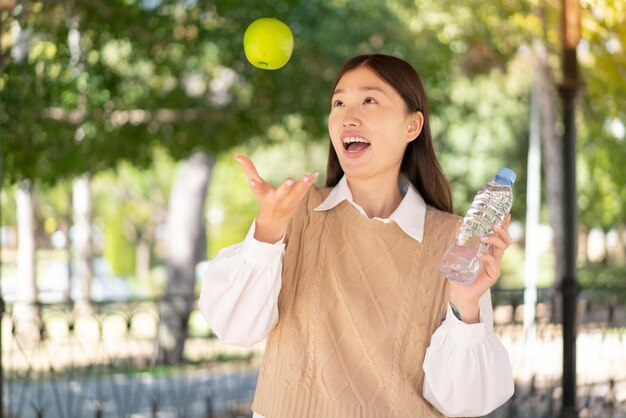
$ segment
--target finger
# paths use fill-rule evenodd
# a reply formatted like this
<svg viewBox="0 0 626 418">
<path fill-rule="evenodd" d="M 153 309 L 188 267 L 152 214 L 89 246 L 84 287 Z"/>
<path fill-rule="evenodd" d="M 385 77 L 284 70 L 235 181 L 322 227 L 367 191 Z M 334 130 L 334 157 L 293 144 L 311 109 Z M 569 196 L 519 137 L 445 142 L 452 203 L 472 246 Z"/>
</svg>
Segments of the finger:
<svg viewBox="0 0 626 418">
<path fill-rule="evenodd" d="M 513 242 L 509 234 L 505 231 L 496 231 L 496 234 L 492 234 L 482 237 L 481 240 L 484 243 L 489 244 L 493 247 L 504 250 Z"/>
<path fill-rule="evenodd" d="M 512 239 L 507 229 L 504 229 L 500 227 L 494 227 L 495 235 L 491 235 L 494 240 L 494 245 L 498 245 L 498 248 L 505 249 L 512 244 Z M 501 245 L 503 242 L 504 246 Z"/>
<path fill-rule="evenodd" d="M 490 232 L 482 238 L 490 238 L 495 236 L 506 242 L 510 244 L 512 240 L 508 232 L 508 228 L 510 221 L 510 215 L 507 215 L 504 219 L 502 225 L 494 225 L 491 232 Z"/>
<path fill-rule="evenodd" d="M 488 254 L 491 256 L 496 260 L 499 262 L 503 257 L 505 252 L 505 248 L 500 248 L 493 246 L 491 246 L 487 252 L 484 254 Z"/>
<path fill-rule="evenodd" d="M 246 175 L 252 186 L 256 184 L 264 182 L 258 173 L 253 163 L 250 159 L 243 155 L 238 155 L 236 158 L 243 168 Z"/>
<path fill-rule="evenodd" d="M 489 247 L 485 254 L 488 254 L 498 261 L 502 259 L 506 249 L 508 248 L 509 244 L 498 238 L 492 236 L 488 239 L 482 241 L 485 243 L 489 243 Z"/>
<path fill-rule="evenodd" d="M 261 205 L 263 201 L 265 201 L 266 196 L 276 190 L 275 189 L 274 186 L 262 180 L 260 182 L 256 180 L 250 180 L 249 183 L 253 193 L 256 198 L 258 203 Z"/>
<path fill-rule="evenodd" d="M 295 184 L 290 193 L 294 196 L 294 198 L 298 199 L 305 195 L 315 182 L 318 176 L 319 172 L 312 172 L 314 173 L 304 175 L 299 181 Z"/>
<path fill-rule="evenodd" d="M 488 253 L 483 253 L 485 254 L 478 255 L 482 262 L 483 271 L 494 284 L 497 281 L 500 275 L 500 268 L 499 261 L 493 256 Z"/>
<path fill-rule="evenodd" d="M 512 239 L 509 233 L 506 229 L 496 228 L 496 237 L 500 240 L 504 242 L 507 247 L 512 244 Z"/>
<path fill-rule="evenodd" d="M 294 186 L 295 182 L 292 178 L 287 178 L 282 182 L 276 190 L 276 194 L 275 195 L 276 201 L 280 201 L 284 200 L 292 188 Z"/>
<path fill-rule="evenodd" d="M 280 191 L 280 194 L 277 194 L 277 198 L 282 199 L 288 198 L 292 200 L 296 200 L 299 202 L 301 199 L 307 192 L 314 183 L 319 173 L 315 172 L 313 173 L 304 175 L 300 180 L 296 181 L 292 180 L 291 178 L 286 180 L 285 183 L 288 181 L 291 182 L 286 184 L 284 189 L 282 189 L 282 185 L 278 188 L 277 192 Z"/>
</svg>

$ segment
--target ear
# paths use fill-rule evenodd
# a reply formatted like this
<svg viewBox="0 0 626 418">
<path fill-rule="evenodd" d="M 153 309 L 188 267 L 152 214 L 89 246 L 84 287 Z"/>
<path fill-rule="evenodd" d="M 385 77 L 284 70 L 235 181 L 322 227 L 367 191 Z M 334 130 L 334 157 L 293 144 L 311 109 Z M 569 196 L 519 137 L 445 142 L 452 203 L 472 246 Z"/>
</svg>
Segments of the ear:
<svg viewBox="0 0 626 418">
<path fill-rule="evenodd" d="M 424 124 L 424 117 L 422 112 L 419 111 L 409 114 L 407 118 L 407 142 L 411 142 L 417 138 L 421 132 Z"/>
</svg>

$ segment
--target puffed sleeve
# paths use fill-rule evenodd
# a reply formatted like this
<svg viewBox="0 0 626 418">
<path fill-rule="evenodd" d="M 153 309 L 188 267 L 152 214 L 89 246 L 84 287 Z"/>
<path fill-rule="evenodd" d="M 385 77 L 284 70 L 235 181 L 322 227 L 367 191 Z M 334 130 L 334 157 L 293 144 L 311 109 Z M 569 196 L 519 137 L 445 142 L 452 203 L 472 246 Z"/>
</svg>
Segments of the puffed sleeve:
<svg viewBox="0 0 626 418">
<path fill-rule="evenodd" d="M 454 417 L 482 416 L 491 412 L 503 404 L 513 395 L 514 387 L 511 367 L 507 351 L 493 331 L 493 313 L 490 293 L 486 292 L 480 300 L 480 322 L 476 324 L 466 324 L 457 319 L 449 306 L 446 318 L 432 336 L 431 343 L 427 350 L 423 366 L 425 376 L 423 393 L 426 400 L 447 416 Z"/>
<path fill-rule="evenodd" d="M 225 343 L 246 347 L 251 346 L 265 338 L 278 321 L 277 301 L 281 286 L 281 275 L 285 245 L 282 240 L 275 244 L 260 242 L 254 239 L 255 224 L 254 221 L 244 241 L 221 250 L 217 256 L 208 263 L 201 276 L 202 281 L 201 292 L 198 305 L 201 312 L 217 336 Z"/>
</svg>

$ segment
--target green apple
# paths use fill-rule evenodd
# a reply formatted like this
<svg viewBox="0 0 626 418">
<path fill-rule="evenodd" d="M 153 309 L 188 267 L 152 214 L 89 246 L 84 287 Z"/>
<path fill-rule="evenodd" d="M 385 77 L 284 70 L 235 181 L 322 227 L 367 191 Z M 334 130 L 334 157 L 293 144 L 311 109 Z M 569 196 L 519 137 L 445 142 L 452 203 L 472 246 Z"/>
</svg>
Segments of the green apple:
<svg viewBox="0 0 626 418">
<path fill-rule="evenodd" d="M 293 51 L 294 41 L 292 32 L 286 24 L 275 18 L 259 18 L 251 23 L 245 31 L 243 44 L 246 57 L 251 64 L 258 68 L 269 70 L 274 70 L 283 67 L 289 60 Z"/>
</svg>

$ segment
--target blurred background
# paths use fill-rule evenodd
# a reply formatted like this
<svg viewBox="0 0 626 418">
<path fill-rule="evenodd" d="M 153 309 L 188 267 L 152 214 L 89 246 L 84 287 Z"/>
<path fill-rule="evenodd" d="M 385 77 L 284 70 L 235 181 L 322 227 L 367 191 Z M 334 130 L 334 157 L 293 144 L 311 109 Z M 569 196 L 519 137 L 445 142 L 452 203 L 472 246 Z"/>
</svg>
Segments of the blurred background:
<svg viewBox="0 0 626 418">
<path fill-rule="evenodd" d="M 429 96 L 436 149 L 452 187 L 455 211 L 462 216 L 477 190 L 503 165 L 518 172 L 510 231 L 515 242 L 503 258 L 503 273 L 494 292 L 496 331 L 509 350 L 517 385 L 516 396 L 491 416 L 558 416 L 562 408 L 563 335 L 559 287 L 568 240 L 564 234 L 563 203 L 570 196 L 578 208 L 576 274 L 580 287 L 576 306 L 578 339 L 576 416 L 626 417 L 626 114 L 626 3 L 622 0 L 493 0 L 283 0 L 235 1 L 223 0 L 0 0 L 0 345 L 0 417 L 83 417 L 100 416 L 247 417 L 264 344 L 245 350 L 220 344 L 196 310 L 201 265 L 224 247 L 242 240 L 257 210 L 236 154 L 250 155 L 262 176 L 272 183 L 318 169 L 323 183 L 328 145 L 326 126 L 332 80 L 343 62 L 356 54 L 379 52 L 401 56 L 417 67 Z M 278 71 L 259 71 L 245 60 L 242 43 L 246 26 L 258 17 L 276 17 L 291 26 L 296 43 L 291 61 Z M 575 91 L 576 196 L 563 188 L 564 97 Z M 574 8 L 575 85 L 568 84 L 562 21 L 564 2 Z"/>
</svg>

